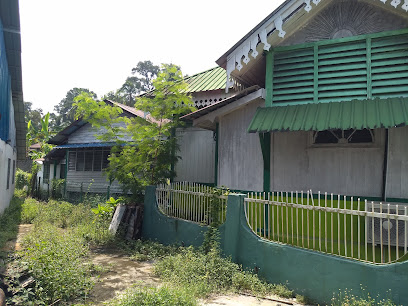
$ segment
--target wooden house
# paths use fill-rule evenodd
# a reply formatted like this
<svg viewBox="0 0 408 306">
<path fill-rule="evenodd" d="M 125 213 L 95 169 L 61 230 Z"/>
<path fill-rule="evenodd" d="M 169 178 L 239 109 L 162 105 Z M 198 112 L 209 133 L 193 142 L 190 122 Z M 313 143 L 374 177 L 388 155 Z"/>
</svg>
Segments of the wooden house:
<svg viewBox="0 0 408 306">
<path fill-rule="evenodd" d="M 49 143 L 57 146 L 46 157 L 39 175 L 41 189 L 48 191 L 52 179 L 66 178 L 66 192 L 83 192 L 106 193 L 109 187 L 110 193 L 122 193 L 121 188 L 117 181 L 108 182 L 103 170 L 107 165 L 112 143 L 102 142 L 97 136 L 103 134 L 104 130 L 96 130 L 88 123 L 82 120 L 78 120 L 52 138 Z M 192 181 L 213 184 L 214 180 L 215 142 L 212 131 L 191 126 L 176 131 L 180 148 L 178 154 L 182 159 L 174 166 L 177 174 L 176 181 Z M 187 91 L 191 96 L 197 108 L 201 108 L 226 99 L 236 91 L 237 83 L 232 86 L 227 94 L 225 90 L 226 82 L 226 74 L 224 69 L 217 67 L 186 78 L 185 80 L 188 85 Z M 130 117 L 134 116 L 149 120 L 149 115 L 132 107 L 111 101 L 105 99 L 105 102 L 121 107 L 124 115 Z M 130 141 L 132 139 L 124 139 Z"/>
<path fill-rule="evenodd" d="M 287 0 L 216 61 L 227 73 L 227 88 L 235 81 L 239 81 L 246 89 L 236 93 L 231 97 L 183 117 L 193 122 L 193 126 L 211 130 L 216 133 L 217 147 L 216 157 L 217 183 L 233 189 L 265 191 L 285 191 L 308 190 L 400 201 L 408 200 L 408 1 L 364 0 Z"/>
<path fill-rule="evenodd" d="M 21 44 L 20 31 L 19 8 L 18 1 L 12 0 L 0 0 L 0 215 L 9 204 L 14 192 L 16 163 L 17 159 L 25 159 L 25 133 L 24 110 L 22 84 L 21 59 Z"/>
</svg>

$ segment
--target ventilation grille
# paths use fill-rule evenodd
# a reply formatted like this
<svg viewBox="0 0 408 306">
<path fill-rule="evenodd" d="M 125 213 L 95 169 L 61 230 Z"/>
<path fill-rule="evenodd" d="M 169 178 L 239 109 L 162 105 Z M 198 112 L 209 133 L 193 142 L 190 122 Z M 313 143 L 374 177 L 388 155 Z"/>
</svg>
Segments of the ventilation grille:
<svg viewBox="0 0 408 306">
<path fill-rule="evenodd" d="M 272 77 L 268 79 L 266 85 L 268 96 L 268 103 L 294 103 L 298 104 L 307 103 L 346 101 L 358 99 L 385 98 L 408 96 L 408 33 L 377 37 L 381 34 L 362 36 L 330 41 L 321 41 L 301 46 L 279 47 L 269 53 L 268 65 L 272 65 Z"/>
</svg>

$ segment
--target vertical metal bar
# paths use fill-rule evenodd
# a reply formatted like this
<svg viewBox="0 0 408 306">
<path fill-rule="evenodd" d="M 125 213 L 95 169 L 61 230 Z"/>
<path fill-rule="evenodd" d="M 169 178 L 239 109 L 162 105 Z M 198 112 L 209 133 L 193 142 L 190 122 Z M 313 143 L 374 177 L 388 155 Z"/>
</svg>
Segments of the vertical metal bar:
<svg viewBox="0 0 408 306">
<path fill-rule="evenodd" d="M 353 210 L 353 206 L 354 204 L 353 197 L 351 197 L 351 220 L 350 225 L 351 223 L 351 232 L 350 230 L 351 234 L 351 258 L 354 258 L 353 251 L 354 251 L 353 244 L 353 217 L 354 219 Z"/>
<path fill-rule="evenodd" d="M 307 221 L 306 219 L 307 223 L 307 247 L 310 248 L 310 236 L 309 219 L 309 189 L 307 192 L 307 212 L 306 210 L 307 217 Z"/>
<path fill-rule="evenodd" d="M 404 225 L 404 256 L 407 252 L 408 237 L 408 233 L 407 222 L 405 219 L 404 223 L 405 227 Z M 404 206 L 404 215 L 407 216 L 407 208 L 408 207 Z"/>
<path fill-rule="evenodd" d="M 315 220 L 315 214 L 314 205 L 315 207 L 314 203 L 312 191 L 310 192 L 311 202 L 311 203 L 313 207 L 312 213 L 313 215 L 313 226 L 312 231 L 313 229 L 312 236 L 312 240 L 313 248 L 315 251 L 315 242 L 316 238 L 315 240 L 316 235 Z"/>
<path fill-rule="evenodd" d="M 361 236 L 360 221 L 361 217 L 362 216 L 358 215 L 358 220 L 357 218 L 358 224 L 357 223 L 358 229 L 358 259 L 361 259 L 361 239 L 360 234 Z M 357 205 L 357 209 L 359 213 L 360 211 L 360 198 L 358 198 Z"/>
<path fill-rule="evenodd" d="M 296 241 L 296 245 L 299 246 L 299 208 L 296 208 L 296 239 L 297 237 Z M 296 204 L 299 204 L 298 199 L 298 192 L 296 189 Z"/>
<path fill-rule="evenodd" d="M 321 194 L 319 190 L 318 195 L 318 199 L 319 215 L 319 236 L 318 234 L 319 242 L 319 251 L 322 251 L 321 244 L 322 233 L 321 228 L 321 215 L 320 206 L 321 208 L 320 198 Z"/>
<path fill-rule="evenodd" d="M 348 214 L 344 213 L 344 238 L 345 250 L 345 254 L 346 258 L 348 256 L 347 253 L 347 215 Z M 344 207 L 345 211 L 347 209 L 346 204 L 346 196 L 343 197 L 344 201 Z"/>
<path fill-rule="evenodd" d="M 374 217 L 372 217 L 372 245 L 372 249 L 373 263 L 376 263 L 375 252 L 375 237 L 374 233 L 375 235 L 374 226 L 375 224 Z M 374 202 L 371 202 L 372 208 L 372 213 L 374 213 L 375 212 L 374 207 Z"/>
<path fill-rule="evenodd" d="M 341 255 L 341 245 L 340 243 L 341 239 L 340 230 L 341 232 L 340 223 L 340 214 L 341 213 L 337 212 L 338 229 L 338 255 Z M 340 195 L 338 195 L 338 204 L 337 208 L 340 209 Z"/>
<path fill-rule="evenodd" d="M 334 214 L 335 213 L 331 212 L 331 254 L 335 253 L 334 252 Z M 331 195 L 331 208 L 334 208 L 334 196 L 332 192 Z"/>
<path fill-rule="evenodd" d="M 390 204 L 387 204 L 387 218 L 388 224 L 387 222 L 388 228 L 388 261 L 390 264 L 391 260 L 391 244 L 390 225 L 391 224 L 390 219 Z"/>
<path fill-rule="evenodd" d="M 263 237 L 266 238 L 266 234 L 267 228 L 266 229 L 267 224 L 266 221 L 267 215 L 266 217 L 267 213 L 267 210 L 268 204 L 264 203 L 263 205 L 264 221 L 264 227 L 263 225 L 264 230 Z M 263 200 L 266 200 L 266 194 L 267 193 L 263 192 Z"/>
<path fill-rule="evenodd" d="M 286 243 L 289 243 L 289 209 L 287 204 L 289 203 L 288 194 L 288 192 L 286 192 L 286 232 L 287 230 L 286 235 Z"/>
<path fill-rule="evenodd" d="M 281 231 L 282 235 L 282 242 L 284 242 L 284 207 L 283 205 L 285 200 L 284 199 L 284 194 L 285 193 L 281 192 L 281 219 L 282 233 Z"/>
<path fill-rule="evenodd" d="M 399 258 L 399 221 L 397 218 L 396 223 L 396 260 L 400 259 Z M 396 205 L 396 214 L 399 215 L 399 207 L 400 206 Z"/>
<path fill-rule="evenodd" d="M 277 208 L 277 240 L 280 241 L 280 215 L 279 213 L 280 209 L 279 204 L 280 206 L 280 192 L 277 192 L 277 205 L 278 203 Z"/>
<path fill-rule="evenodd" d="M 325 252 L 328 253 L 328 249 L 327 228 L 327 192 L 325 192 L 325 212 L 324 216 L 325 220 L 325 228 L 324 232 L 325 234 L 324 233 L 325 239 Z"/>
<path fill-rule="evenodd" d="M 383 252 L 383 231 L 382 233 L 383 225 L 383 220 L 381 215 L 380 220 L 380 240 L 381 256 L 381 263 L 384 263 Z M 380 202 L 380 213 L 382 214 L 383 211 L 382 206 L 382 202 Z"/>
<path fill-rule="evenodd" d="M 304 209 L 302 206 L 301 216 L 302 220 L 301 224 L 302 230 L 301 229 L 302 241 L 302 247 L 304 247 Z M 301 203 L 303 206 L 303 191 L 301 191 Z"/>
<path fill-rule="evenodd" d="M 268 204 L 268 212 L 267 210 L 268 214 L 267 216 L 268 220 L 268 238 L 270 241 L 271 237 L 270 239 L 271 227 L 270 229 L 271 225 L 270 217 L 271 207 L 273 210 L 273 206 L 269 203 Z M 268 193 L 268 201 L 270 201 L 270 195 L 271 195 L 269 191 Z"/>
<path fill-rule="evenodd" d="M 292 245 L 294 245 L 294 217 L 293 206 L 291 208 L 291 228 L 292 238 L 291 242 L 292 240 Z M 293 191 L 291 191 L 291 203 L 293 204 Z"/>
<path fill-rule="evenodd" d="M 276 207 L 275 202 L 276 204 L 275 199 L 275 194 L 276 193 L 272 192 L 272 200 L 274 203 L 272 206 L 272 217 L 271 221 L 272 225 L 272 240 L 275 240 L 275 219 L 274 217 L 275 205 Z"/>
<path fill-rule="evenodd" d="M 368 224 L 369 220 L 366 216 L 365 218 L 365 260 L 368 261 Z M 366 198 L 365 203 L 365 212 L 367 212 L 369 211 L 368 207 L 368 203 Z"/>
<path fill-rule="evenodd" d="M 256 228 L 254 228 L 255 220 L 254 222 L 255 209 L 255 205 L 253 204 L 255 204 L 252 200 L 251 205 L 251 213 L 252 211 L 251 220 L 252 220 L 251 227 L 254 232 L 256 231 Z M 251 199 L 254 199 L 254 194 L 252 191 L 251 195 Z"/>
</svg>

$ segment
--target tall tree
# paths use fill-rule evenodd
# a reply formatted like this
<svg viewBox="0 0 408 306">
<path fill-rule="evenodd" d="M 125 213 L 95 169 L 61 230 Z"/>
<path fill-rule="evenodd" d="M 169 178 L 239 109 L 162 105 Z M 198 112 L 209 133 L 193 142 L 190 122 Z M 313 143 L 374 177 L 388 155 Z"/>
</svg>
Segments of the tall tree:
<svg viewBox="0 0 408 306">
<path fill-rule="evenodd" d="M 155 65 L 150 61 L 139 61 L 137 65 L 137 66 L 132 69 L 132 74 L 136 76 L 140 83 L 140 89 L 141 93 L 149 92 L 150 91 L 154 89 L 153 81 L 157 76 L 160 71 L 160 67 Z"/>
<path fill-rule="evenodd" d="M 92 98 L 96 99 L 97 97 L 96 93 L 88 89 L 82 88 L 77 88 L 75 87 L 68 91 L 64 99 L 61 100 L 54 108 L 56 115 L 51 117 L 51 121 L 50 123 L 53 130 L 57 132 L 61 130 L 70 124 L 75 120 L 75 111 L 73 108 L 74 99 L 82 93 L 89 93 Z"/>
<path fill-rule="evenodd" d="M 139 78 L 135 77 L 128 77 L 125 82 L 122 86 L 118 91 L 118 93 L 122 95 L 124 103 L 125 104 L 130 106 L 134 106 L 136 96 L 140 94 L 141 90 L 141 83 Z"/>
<path fill-rule="evenodd" d="M 41 108 L 33 109 L 31 108 L 33 107 L 32 102 L 24 102 L 25 120 L 27 122 L 31 121 L 32 126 L 37 130 L 41 129 L 41 119 L 43 115 L 43 111 Z"/>
<path fill-rule="evenodd" d="M 191 99 L 185 92 L 186 84 L 183 80 L 182 74 L 178 66 L 170 65 L 163 65 L 159 75 L 152 81 L 154 88 L 154 94 L 136 99 L 135 107 L 149 114 L 145 119 L 138 117 L 134 118 L 120 117 L 126 123 L 126 127 L 114 127 L 119 117 L 116 109 L 109 110 L 109 107 L 94 101 L 87 94 L 77 97 L 77 116 L 83 118 L 96 127 L 102 126 L 108 131 L 102 136 L 104 140 L 116 140 L 118 145 L 114 149 L 109 158 L 109 165 L 106 171 L 110 179 L 117 179 L 124 188 L 124 191 L 131 191 L 135 198 L 139 200 L 146 185 L 161 183 L 176 175 L 171 166 L 178 160 L 175 151 L 177 147 L 176 138 L 171 136 L 174 129 L 182 124 L 179 119 L 181 115 L 193 110 L 193 104 Z M 133 144 L 123 145 L 123 135 L 132 139 Z"/>
</svg>

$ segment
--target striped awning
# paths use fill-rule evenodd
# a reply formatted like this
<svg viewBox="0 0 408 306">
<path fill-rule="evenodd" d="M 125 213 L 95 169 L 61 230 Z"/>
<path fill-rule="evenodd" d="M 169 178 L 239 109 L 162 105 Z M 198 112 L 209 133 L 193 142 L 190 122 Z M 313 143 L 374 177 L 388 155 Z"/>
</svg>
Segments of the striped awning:
<svg viewBox="0 0 408 306">
<path fill-rule="evenodd" d="M 399 127 L 408 125 L 408 97 L 400 98 L 354 100 L 341 102 L 321 103 L 313 103 L 293 105 L 277 106 L 263 108 L 259 108 L 253 118 L 248 129 L 249 133 L 260 133 L 278 131 L 320 131 L 334 129 L 369 129 Z"/>
</svg>

